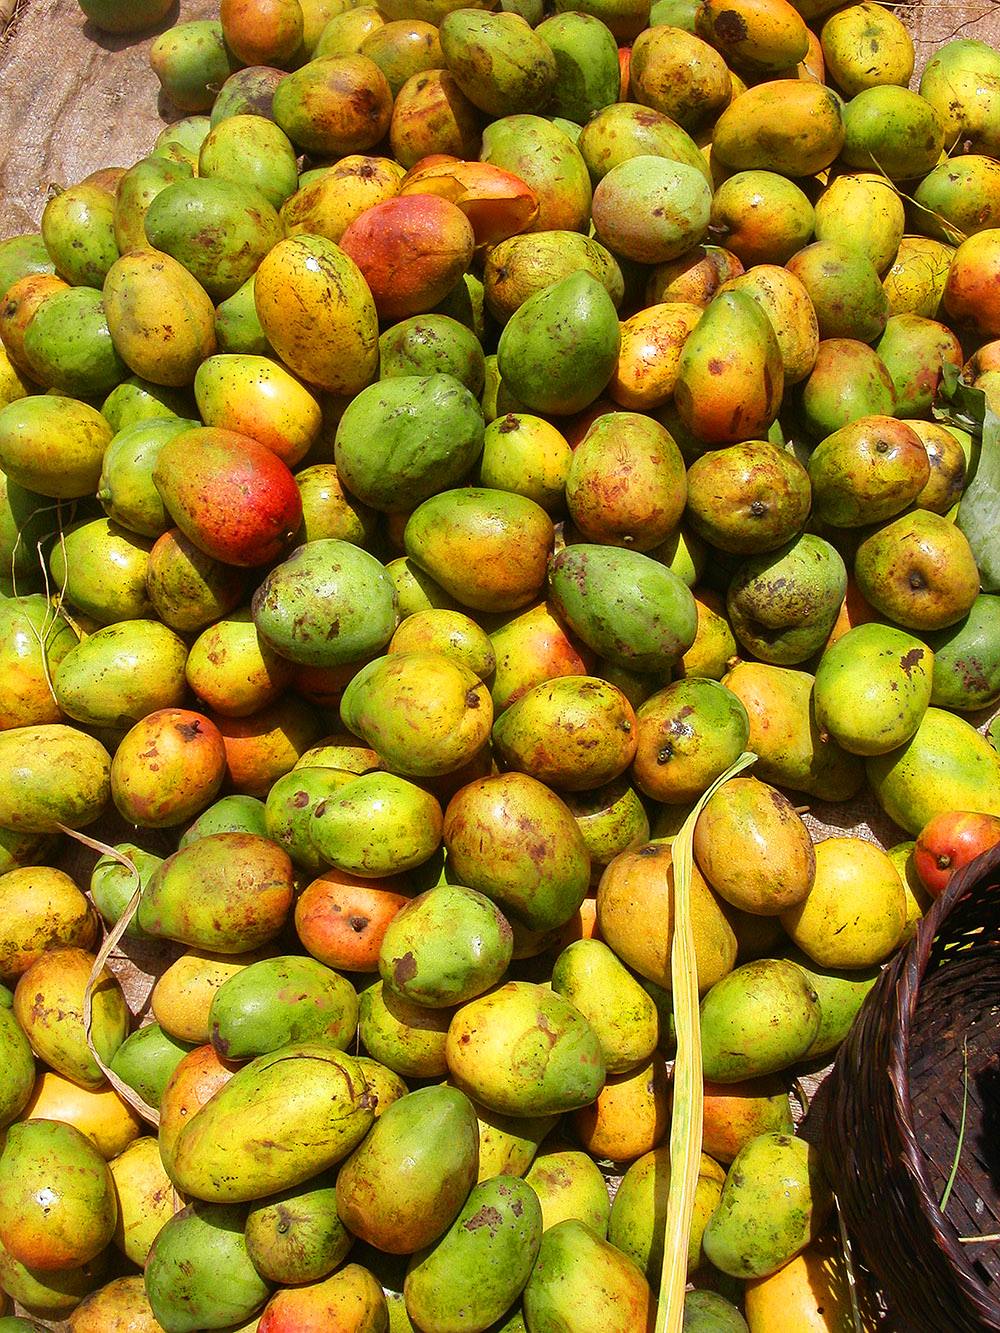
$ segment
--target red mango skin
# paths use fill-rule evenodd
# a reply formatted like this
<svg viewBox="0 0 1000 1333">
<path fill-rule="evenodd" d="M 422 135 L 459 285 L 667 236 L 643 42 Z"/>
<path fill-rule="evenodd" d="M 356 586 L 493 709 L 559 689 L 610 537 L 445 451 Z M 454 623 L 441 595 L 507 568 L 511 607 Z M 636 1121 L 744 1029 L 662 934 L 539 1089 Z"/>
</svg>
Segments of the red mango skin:
<svg viewBox="0 0 1000 1333">
<path fill-rule="evenodd" d="M 279 1290 L 264 1309 L 257 1327 L 257 1333 L 387 1333 L 389 1325 L 387 1304 L 383 1290 L 371 1273 L 357 1264 L 348 1264 L 323 1281 L 309 1285 Z"/>
<path fill-rule="evenodd" d="M 919 834 L 913 852 L 914 867 L 921 882 L 930 894 L 936 898 L 942 893 L 954 872 L 1000 842 L 1000 818 L 989 814 L 964 811 L 949 811 L 933 817 Z"/>
<path fill-rule="evenodd" d="M 153 474 L 154 483 L 176 526 L 201 550 L 223 563 L 250 568 L 271 562 L 289 550 L 302 519 L 301 495 L 291 471 L 271 450 L 250 437 L 219 427 L 196 427 L 175 436 L 161 449 Z"/>
</svg>

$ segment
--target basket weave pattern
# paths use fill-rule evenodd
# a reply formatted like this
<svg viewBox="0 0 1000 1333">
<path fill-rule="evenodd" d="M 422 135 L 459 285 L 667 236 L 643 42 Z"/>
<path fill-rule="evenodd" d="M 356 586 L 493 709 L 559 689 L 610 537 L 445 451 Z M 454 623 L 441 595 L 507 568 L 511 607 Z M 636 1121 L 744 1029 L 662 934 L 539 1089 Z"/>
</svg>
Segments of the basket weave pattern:
<svg viewBox="0 0 1000 1333">
<path fill-rule="evenodd" d="M 910 945 L 888 964 L 864 1003 L 832 1070 L 825 1142 L 827 1168 L 856 1254 L 871 1271 L 893 1309 L 917 1333 L 1000 1333 L 1000 1242 L 961 1243 L 960 1237 L 1000 1234 L 1000 846 L 955 874 L 920 926 Z M 939 1207 L 957 1156 L 959 1163 L 944 1215 Z"/>
</svg>

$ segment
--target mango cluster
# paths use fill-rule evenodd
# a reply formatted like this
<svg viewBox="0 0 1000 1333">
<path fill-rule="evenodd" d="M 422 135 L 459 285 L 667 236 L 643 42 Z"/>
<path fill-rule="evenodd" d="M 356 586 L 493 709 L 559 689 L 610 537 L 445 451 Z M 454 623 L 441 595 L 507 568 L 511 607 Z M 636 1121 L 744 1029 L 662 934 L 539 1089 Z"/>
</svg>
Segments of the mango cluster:
<svg viewBox="0 0 1000 1333">
<path fill-rule="evenodd" d="M 695 824 L 691 894 L 705 1083 L 701 1165 L 689 1242 L 685 1328 L 704 1333 L 840 1330 L 851 1306 L 820 1151 L 795 1132 L 790 1082 L 831 1060 L 886 958 L 908 940 L 939 883 L 917 867 L 953 848 L 937 822 L 958 812 L 1000 817 L 1000 758 L 980 729 L 1000 698 L 1000 581 L 986 476 L 1000 473 L 988 410 L 981 442 L 961 404 L 988 402 L 1000 367 L 1000 54 L 964 37 L 945 44 L 912 88 L 913 43 L 888 8 L 810 0 L 593 0 L 483 8 L 437 0 L 223 0 L 219 18 L 178 23 L 152 40 L 151 67 L 180 115 L 136 164 L 99 171 L 46 203 L 37 232 L 0 241 L 0 1233 L 0 1288 L 31 1316 L 90 1330 L 402 1333 L 650 1333 L 655 1318 L 670 1167 L 674 838 L 697 799 L 749 749 L 757 764 L 715 792 Z M 97 951 L 116 925 L 125 951 L 159 949 L 164 960 L 141 1022 Z M 801 801 L 830 822 L 868 790 L 898 833 L 887 849 L 853 833 L 813 840 Z M 112 839 L 84 884 L 62 869 L 67 831 Z M 92 19 L 115 30 L 115 5 L 86 0 Z M 0 1313 L 0 1333 L 38 1327 Z"/>
</svg>

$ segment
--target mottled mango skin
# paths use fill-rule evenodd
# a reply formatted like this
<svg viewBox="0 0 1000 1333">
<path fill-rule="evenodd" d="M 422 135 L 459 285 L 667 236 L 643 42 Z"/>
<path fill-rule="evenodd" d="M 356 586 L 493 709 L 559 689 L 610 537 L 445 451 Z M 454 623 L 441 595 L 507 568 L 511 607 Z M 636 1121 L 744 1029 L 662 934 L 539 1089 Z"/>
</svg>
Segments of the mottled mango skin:
<svg viewBox="0 0 1000 1333">
<path fill-rule="evenodd" d="M 211 1040 L 223 1058 L 243 1059 L 256 1056 L 293 1042 L 323 1041 L 340 1050 L 347 1049 L 356 1036 L 358 1007 L 355 990 L 345 978 L 314 959 L 291 955 L 257 961 L 222 983 L 211 1002 L 210 1014 Z"/>
<path fill-rule="evenodd" d="M 103 814 L 110 797 L 110 755 L 100 742 L 75 728 L 61 723 L 10 728 L 0 733 L 0 826 L 16 832 L 35 833 L 55 833 L 60 823 L 75 828 L 84 827 Z"/>
<path fill-rule="evenodd" d="M 701 1011 L 705 1078 L 726 1083 L 773 1073 L 794 1064 L 813 1042 L 819 1030 L 821 1014 L 816 994 L 803 972 L 792 963 L 775 959 L 762 959 L 740 965 L 712 987 L 702 1000 Z"/>
<path fill-rule="evenodd" d="M 280 1290 L 272 1297 L 255 1326 L 257 1333 L 301 1333 L 305 1330 L 336 1328 L 355 1333 L 386 1333 L 390 1327 L 386 1296 L 378 1281 L 367 1268 L 352 1262 L 318 1283 Z"/>
<path fill-rule="evenodd" d="M 834 91 L 822 85 L 793 80 L 773 80 L 752 86 L 733 100 L 716 122 L 712 138 L 713 153 L 731 170 L 759 169 L 776 171 L 792 177 L 810 176 L 830 165 L 837 157 L 844 143 L 845 129 L 841 100 Z"/>
<path fill-rule="evenodd" d="M 327 1276 L 343 1261 L 354 1242 L 337 1213 L 334 1188 L 335 1170 L 320 1173 L 303 1184 L 267 1197 L 250 1208 L 244 1232 L 248 1253 L 255 1267 L 268 1281 L 285 1285 L 317 1281 Z"/>
<path fill-rule="evenodd" d="M 572 1327 L 576 1333 L 652 1333 L 655 1319 L 655 1304 L 648 1281 L 636 1263 L 610 1243 L 599 1237 L 586 1223 L 570 1218 L 544 1232 L 536 1264 L 525 1288 L 523 1300 L 527 1319 L 532 1327 Z"/>
</svg>

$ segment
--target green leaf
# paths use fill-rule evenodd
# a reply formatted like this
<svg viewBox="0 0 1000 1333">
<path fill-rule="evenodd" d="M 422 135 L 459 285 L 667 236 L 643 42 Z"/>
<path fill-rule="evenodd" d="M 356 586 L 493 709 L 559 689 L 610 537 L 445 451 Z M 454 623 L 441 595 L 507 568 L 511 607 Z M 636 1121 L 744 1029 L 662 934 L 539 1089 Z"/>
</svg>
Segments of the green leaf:
<svg viewBox="0 0 1000 1333">
<path fill-rule="evenodd" d="M 936 420 L 958 427 L 977 437 L 981 435 L 987 408 L 985 393 L 966 384 L 961 380 L 959 368 L 947 361 L 942 364 L 942 382 L 939 399 L 932 408 L 932 414 Z"/>
<path fill-rule="evenodd" d="M 973 472 L 961 499 L 956 519 L 957 525 L 969 541 L 979 569 L 983 592 L 1000 592 L 1000 542 L 997 535 L 1000 530 L 1000 419 L 987 401 L 985 408 L 982 438 Z"/>
</svg>

